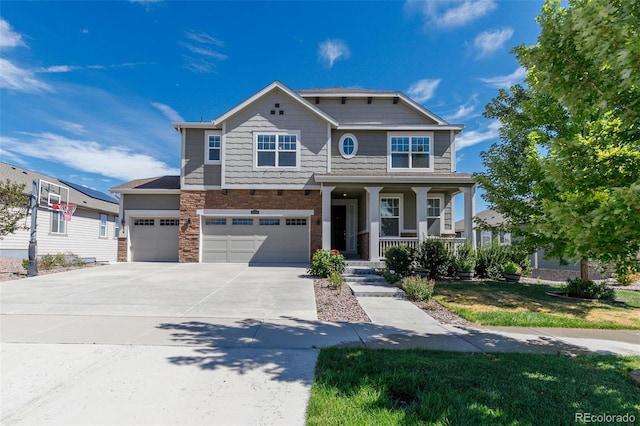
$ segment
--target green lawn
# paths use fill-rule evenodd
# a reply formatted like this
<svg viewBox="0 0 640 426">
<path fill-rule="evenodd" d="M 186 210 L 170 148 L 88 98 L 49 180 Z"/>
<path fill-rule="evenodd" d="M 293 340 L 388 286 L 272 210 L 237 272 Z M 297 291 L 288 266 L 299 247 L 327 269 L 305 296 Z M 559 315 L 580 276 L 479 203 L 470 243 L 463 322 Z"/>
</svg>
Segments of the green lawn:
<svg viewBox="0 0 640 426">
<path fill-rule="evenodd" d="M 628 376 L 629 371 L 640 369 L 640 357 L 584 356 L 573 358 L 547 355 L 502 353 L 492 354 L 472 354 L 415 350 L 371 350 L 359 348 L 329 348 L 320 351 L 308 412 L 308 425 L 479 425 L 574 425 L 576 413 L 632 414 L 640 422 L 640 390 Z"/>
<path fill-rule="evenodd" d="M 437 282 L 433 298 L 439 303 L 468 320 L 483 325 L 507 326 L 587 328 L 610 329 L 640 329 L 640 292 L 626 291 L 616 291 L 617 298 L 626 299 L 626 303 L 620 304 L 616 303 L 583 301 L 551 297 L 545 292 L 561 290 L 561 286 L 499 282 Z"/>
</svg>

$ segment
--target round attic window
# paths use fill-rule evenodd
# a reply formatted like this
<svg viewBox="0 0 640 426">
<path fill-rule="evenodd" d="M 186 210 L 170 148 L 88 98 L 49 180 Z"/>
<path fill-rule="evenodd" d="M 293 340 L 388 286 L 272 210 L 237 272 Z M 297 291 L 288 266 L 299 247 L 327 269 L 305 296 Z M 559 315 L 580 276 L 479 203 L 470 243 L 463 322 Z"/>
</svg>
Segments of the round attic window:
<svg viewBox="0 0 640 426">
<path fill-rule="evenodd" d="M 357 138 L 353 134 L 347 133 L 342 136 L 339 142 L 339 146 L 340 154 L 346 159 L 352 158 L 356 155 L 358 146 Z"/>
</svg>

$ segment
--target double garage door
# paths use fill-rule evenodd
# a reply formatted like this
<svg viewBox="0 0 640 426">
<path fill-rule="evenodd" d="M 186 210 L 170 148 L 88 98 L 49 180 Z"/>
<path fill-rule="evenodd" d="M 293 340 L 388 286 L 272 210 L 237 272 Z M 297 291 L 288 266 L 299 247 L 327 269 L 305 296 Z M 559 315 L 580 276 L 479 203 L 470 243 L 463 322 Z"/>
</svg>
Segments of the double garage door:
<svg viewBox="0 0 640 426">
<path fill-rule="evenodd" d="M 133 261 L 145 261 L 150 262 L 154 261 L 163 262 L 178 262 L 179 218 L 155 218 L 137 218 L 133 219 L 133 226 L 131 230 L 131 255 Z"/>
<path fill-rule="evenodd" d="M 308 262 L 310 247 L 310 224 L 308 218 L 260 217 L 203 217 L 201 222 L 202 238 L 202 262 L 274 263 L 287 262 Z"/>
</svg>

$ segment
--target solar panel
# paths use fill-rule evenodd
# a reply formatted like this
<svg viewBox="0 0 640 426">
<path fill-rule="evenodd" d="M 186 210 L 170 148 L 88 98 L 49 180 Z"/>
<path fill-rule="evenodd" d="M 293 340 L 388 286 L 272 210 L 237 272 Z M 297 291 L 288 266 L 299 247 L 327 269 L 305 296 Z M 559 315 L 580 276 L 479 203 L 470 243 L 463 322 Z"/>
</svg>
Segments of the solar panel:
<svg viewBox="0 0 640 426">
<path fill-rule="evenodd" d="M 59 180 L 64 184 L 92 198 L 100 200 L 117 204 L 120 203 L 118 199 L 102 192 L 93 189 L 77 184 L 72 183 L 67 181 Z"/>
</svg>

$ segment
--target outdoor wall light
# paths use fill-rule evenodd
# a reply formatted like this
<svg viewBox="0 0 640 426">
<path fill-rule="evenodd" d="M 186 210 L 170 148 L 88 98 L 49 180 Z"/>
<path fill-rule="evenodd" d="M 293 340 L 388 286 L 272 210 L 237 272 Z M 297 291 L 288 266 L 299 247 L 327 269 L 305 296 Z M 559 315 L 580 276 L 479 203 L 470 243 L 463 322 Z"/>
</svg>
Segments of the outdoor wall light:
<svg viewBox="0 0 640 426">
<path fill-rule="evenodd" d="M 191 225 L 191 218 L 187 218 L 187 222 L 186 222 L 188 226 Z"/>
</svg>

